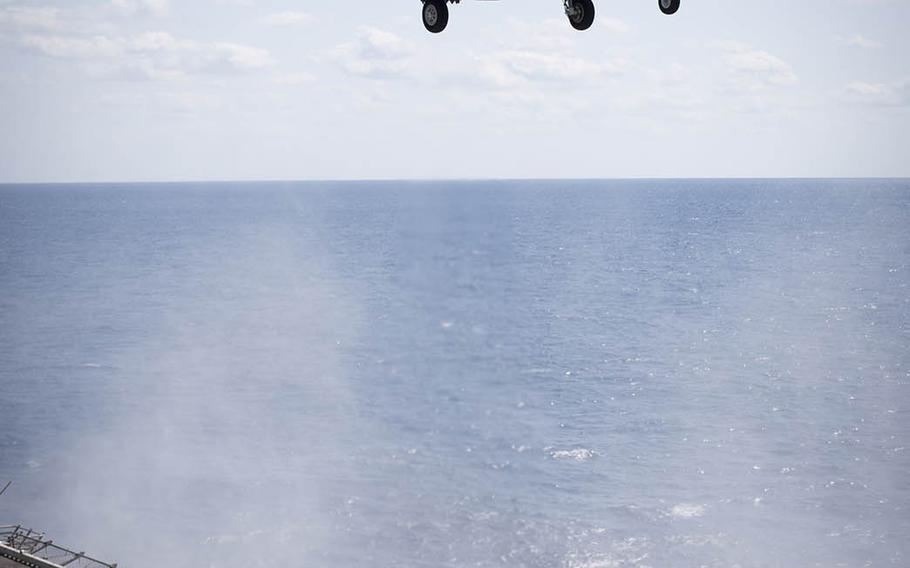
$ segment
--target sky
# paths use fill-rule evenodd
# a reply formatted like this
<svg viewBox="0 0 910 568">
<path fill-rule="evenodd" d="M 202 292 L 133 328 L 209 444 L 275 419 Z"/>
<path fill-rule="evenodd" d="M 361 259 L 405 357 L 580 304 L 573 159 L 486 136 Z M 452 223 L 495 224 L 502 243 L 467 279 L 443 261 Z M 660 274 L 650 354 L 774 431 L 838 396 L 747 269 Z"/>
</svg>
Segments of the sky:
<svg viewBox="0 0 910 568">
<path fill-rule="evenodd" d="M 423 30 L 419 0 L 0 0 L 0 182 L 192 181 L 205 180 L 755 177 L 910 177 L 910 0 L 684 0 L 676 16 L 661 15 L 656 0 L 595 0 L 598 18 L 588 32 L 573 31 L 562 13 L 561 0 L 466 1 L 452 6 L 448 30 L 436 36 Z"/>
</svg>

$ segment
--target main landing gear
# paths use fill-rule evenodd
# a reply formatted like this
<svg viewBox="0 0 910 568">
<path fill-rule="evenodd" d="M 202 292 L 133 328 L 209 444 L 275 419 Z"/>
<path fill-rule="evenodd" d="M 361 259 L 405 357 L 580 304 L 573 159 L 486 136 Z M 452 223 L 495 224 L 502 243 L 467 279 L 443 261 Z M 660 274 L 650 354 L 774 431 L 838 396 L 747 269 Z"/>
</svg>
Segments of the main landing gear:
<svg viewBox="0 0 910 568">
<path fill-rule="evenodd" d="M 581 31 L 587 30 L 593 24 L 595 16 L 595 8 L 592 0 L 564 0 L 564 7 L 565 13 L 570 23 L 574 29 Z"/>
<path fill-rule="evenodd" d="M 658 4 L 660 9 L 663 14 L 670 15 L 675 14 L 678 10 L 680 6 L 680 0 L 658 0 Z"/>
<path fill-rule="evenodd" d="M 448 13 L 447 0 L 423 0 L 422 16 L 424 25 L 427 30 L 432 33 L 440 33 L 446 28 L 448 21 Z"/>
<path fill-rule="evenodd" d="M 422 0 L 422 17 L 425 28 L 432 33 L 440 33 L 446 28 L 449 16 L 448 3 L 460 3 L 460 0 Z M 572 27 L 579 31 L 587 30 L 593 24 L 595 17 L 595 9 L 593 0 L 563 0 L 565 13 Z M 679 10 L 681 0 L 657 0 L 661 12 L 668 15 L 674 14 Z"/>
</svg>

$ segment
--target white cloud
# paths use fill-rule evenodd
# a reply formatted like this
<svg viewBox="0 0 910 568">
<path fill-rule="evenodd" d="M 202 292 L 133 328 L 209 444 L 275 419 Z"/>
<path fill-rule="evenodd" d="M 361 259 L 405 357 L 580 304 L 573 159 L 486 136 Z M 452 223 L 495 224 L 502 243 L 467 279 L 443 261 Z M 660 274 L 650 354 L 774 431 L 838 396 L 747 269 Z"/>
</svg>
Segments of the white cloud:
<svg viewBox="0 0 910 568">
<path fill-rule="evenodd" d="M 110 5 L 118 11 L 128 14 L 133 14 L 145 12 L 157 16 L 163 16 L 169 14 L 171 7 L 170 0 L 111 0 Z"/>
<path fill-rule="evenodd" d="M 798 78 L 789 63 L 766 51 L 752 48 L 746 45 L 734 43 L 718 44 L 722 52 L 722 60 L 732 75 L 729 85 L 733 91 L 752 92 L 772 87 L 789 86 L 798 83 Z"/>
<path fill-rule="evenodd" d="M 482 76 L 498 87 L 512 87 L 530 83 L 551 83 L 564 87 L 570 84 L 581 84 L 595 82 L 607 75 L 619 73 L 619 66 L 606 62 L 596 62 L 570 54 L 517 49 L 513 50 L 503 50 L 484 55 L 480 59 L 480 68 Z"/>
<path fill-rule="evenodd" d="M 513 96 L 511 100 L 527 100 L 529 89 L 550 88 L 595 87 L 601 85 L 605 78 L 621 73 L 624 67 L 623 60 L 603 56 L 593 57 L 578 46 L 579 36 L 566 28 L 565 20 L 550 18 L 541 22 L 533 23 L 515 22 L 509 35 L 517 39 L 504 45 L 484 51 L 476 57 L 477 65 L 476 75 L 489 87 L 500 89 L 523 90 L 525 94 Z M 618 28 L 625 25 L 622 21 L 605 19 Z"/>
<path fill-rule="evenodd" d="M 400 78 L 408 75 L 410 71 L 409 64 L 411 56 L 415 50 L 413 45 L 396 34 L 373 27 L 363 27 L 358 30 L 357 40 L 339 46 L 332 51 L 332 56 L 346 72 L 353 75 L 371 78 Z"/>
<path fill-rule="evenodd" d="M 882 43 L 865 37 L 859 34 L 855 34 L 846 40 L 845 43 L 850 46 L 866 49 L 876 49 L 884 47 Z"/>
<path fill-rule="evenodd" d="M 413 45 L 403 39 L 396 34 L 372 27 L 361 27 L 359 50 L 362 55 L 372 59 L 395 60 L 399 60 L 407 56 L 413 52 Z"/>
<path fill-rule="evenodd" d="M 688 82 L 691 72 L 689 68 L 677 62 L 672 62 L 666 68 L 660 69 L 654 69 L 646 71 L 649 79 L 659 85 L 681 85 Z"/>
<path fill-rule="evenodd" d="M 277 27 L 283 27 L 296 26 L 309 23 L 313 21 L 313 17 L 307 13 L 299 11 L 287 11 L 285 12 L 275 13 L 264 16 L 260 21 L 265 25 Z"/>
<path fill-rule="evenodd" d="M 842 100 L 850 104 L 854 104 L 881 107 L 910 106 L 910 80 L 894 84 L 872 83 L 854 81 L 845 86 L 842 92 Z"/>
<path fill-rule="evenodd" d="M 62 27 L 59 9 L 50 7 L 0 6 L 0 28 L 12 29 L 17 31 L 34 30 L 56 30 Z"/>
<path fill-rule="evenodd" d="M 166 32 L 146 32 L 134 36 L 112 38 L 104 36 L 83 37 L 55 35 L 27 35 L 20 40 L 23 46 L 50 57 L 81 60 L 89 64 L 94 72 L 124 78 L 136 78 L 141 77 L 154 79 L 171 78 L 202 73 L 228 74 L 255 71 L 272 67 L 275 63 L 270 53 L 265 49 L 228 42 L 205 43 L 177 38 Z"/>
<path fill-rule="evenodd" d="M 224 65 L 227 70 L 250 71 L 265 69 L 274 66 L 274 61 L 269 51 L 261 48 L 232 43 L 220 42 L 203 47 L 203 53 L 208 53 L 210 68 Z"/>
<path fill-rule="evenodd" d="M 84 59 L 111 58 L 123 54 L 124 50 L 120 42 L 102 36 L 88 37 L 81 37 L 46 35 L 27 35 L 22 38 L 22 45 L 51 57 Z"/>
<path fill-rule="evenodd" d="M 571 49 L 576 43 L 576 38 L 572 34 L 571 29 L 567 30 L 565 20 L 560 18 L 548 18 L 542 21 L 536 22 L 512 21 L 503 34 L 503 37 L 511 38 L 508 44 L 510 48 L 522 50 L 546 50 L 550 51 Z"/>
<path fill-rule="evenodd" d="M 632 27 L 626 22 L 618 18 L 602 17 L 598 19 L 598 28 L 612 34 L 626 34 L 632 31 Z"/>
<path fill-rule="evenodd" d="M 292 73 L 282 74 L 275 77 L 275 83 L 281 85 L 292 86 L 296 86 L 313 83 L 317 80 L 315 75 L 308 73 L 299 72 L 297 73 Z"/>
</svg>

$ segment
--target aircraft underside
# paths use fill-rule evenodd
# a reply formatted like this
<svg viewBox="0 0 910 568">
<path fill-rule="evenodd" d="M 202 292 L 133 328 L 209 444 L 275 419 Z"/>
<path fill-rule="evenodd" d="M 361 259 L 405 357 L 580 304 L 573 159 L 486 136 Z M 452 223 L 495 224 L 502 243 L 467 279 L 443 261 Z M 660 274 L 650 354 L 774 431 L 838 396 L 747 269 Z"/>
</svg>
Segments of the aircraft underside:
<svg viewBox="0 0 910 568">
<path fill-rule="evenodd" d="M 447 27 L 449 13 L 447 3 L 460 3 L 461 0 L 422 0 L 423 5 L 422 10 L 423 23 L 427 30 L 433 33 L 439 33 Z M 581 31 L 588 29 L 593 23 L 595 16 L 595 10 L 593 0 L 563 0 L 565 13 L 572 27 Z M 676 13 L 680 5 L 680 0 L 658 0 L 658 6 L 663 13 L 669 15 Z"/>
</svg>

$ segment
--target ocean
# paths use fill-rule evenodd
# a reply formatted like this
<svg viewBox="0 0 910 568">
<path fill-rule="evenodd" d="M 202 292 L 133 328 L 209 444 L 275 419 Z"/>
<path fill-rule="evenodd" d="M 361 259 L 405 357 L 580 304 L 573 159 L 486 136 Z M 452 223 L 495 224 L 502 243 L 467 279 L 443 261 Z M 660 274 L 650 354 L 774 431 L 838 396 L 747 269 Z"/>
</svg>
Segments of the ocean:
<svg viewBox="0 0 910 568">
<path fill-rule="evenodd" d="M 304 566 L 309 567 L 847 567 L 910 566 L 910 180 L 637 180 L 589 181 L 239 183 L 0 186 L 0 483 L 14 482 L 0 501 L 0 523 L 24 524 L 45 531 L 54 541 L 128 568 Z"/>
</svg>

